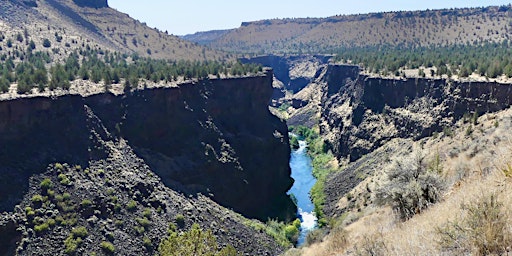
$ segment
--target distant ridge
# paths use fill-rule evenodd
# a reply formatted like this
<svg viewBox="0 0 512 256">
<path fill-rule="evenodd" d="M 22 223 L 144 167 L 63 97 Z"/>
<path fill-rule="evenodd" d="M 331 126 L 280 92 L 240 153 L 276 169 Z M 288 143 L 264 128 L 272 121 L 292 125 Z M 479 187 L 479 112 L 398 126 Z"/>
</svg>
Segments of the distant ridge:
<svg viewBox="0 0 512 256">
<path fill-rule="evenodd" d="M 307 53 L 333 53 L 344 47 L 360 47 L 386 45 L 412 47 L 423 46 L 463 44 L 475 44 L 487 42 L 501 42 L 507 39 L 512 31 L 510 20 L 512 14 L 511 5 L 476 8 L 471 8 L 390 12 L 350 15 L 343 15 L 324 18 L 310 18 L 276 19 L 247 22 L 243 22 L 240 28 L 230 30 L 224 34 L 213 34 L 218 37 L 210 37 L 211 41 L 205 40 L 198 35 L 183 37 L 189 40 L 208 45 L 215 49 L 243 53 L 266 54 Z"/>
</svg>

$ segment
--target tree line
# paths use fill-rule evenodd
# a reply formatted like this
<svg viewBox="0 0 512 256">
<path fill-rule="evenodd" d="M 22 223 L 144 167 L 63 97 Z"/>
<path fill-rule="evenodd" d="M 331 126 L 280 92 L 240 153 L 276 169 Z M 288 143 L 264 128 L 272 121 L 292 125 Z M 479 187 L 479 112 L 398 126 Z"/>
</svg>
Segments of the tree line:
<svg viewBox="0 0 512 256">
<path fill-rule="evenodd" d="M 373 73 L 378 73 L 386 75 L 393 74 L 397 76 L 404 75 L 401 71 L 404 69 L 412 69 L 436 67 L 436 72 L 430 75 L 446 75 L 450 77 L 455 74 L 461 77 L 467 77 L 473 73 L 490 78 L 495 78 L 502 75 L 512 78 L 512 42 L 506 40 L 500 43 L 469 44 L 461 45 L 418 47 L 390 46 L 389 45 L 345 48 L 339 50 L 335 58 L 336 61 L 341 62 L 357 64 L 366 70 Z M 425 76 L 421 69 L 418 75 Z"/>
<path fill-rule="evenodd" d="M 38 88 L 39 92 L 61 88 L 66 90 L 70 88 L 70 82 L 77 79 L 87 80 L 97 83 L 102 82 L 107 86 L 124 82 L 125 88 L 136 88 L 141 80 L 157 82 L 169 82 L 176 81 L 180 78 L 189 79 L 206 79 L 211 75 L 219 78 L 221 74 L 239 76 L 262 71 L 261 65 L 251 64 L 243 64 L 239 62 L 211 61 L 183 61 L 159 60 L 142 57 L 136 54 L 129 55 L 117 52 L 112 52 L 86 47 L 72 52 L 62 60 L 53 61 L 49 52 L 34 52 L 29 48 L 22 54 L 23 58 L 17 58 L 4 54 L 0 56 L 0 92 L 7 92 L 10 84 L 17 83 L 17 92 L 21 94 L 30 93 L 33 88 Z"/>
</svg>

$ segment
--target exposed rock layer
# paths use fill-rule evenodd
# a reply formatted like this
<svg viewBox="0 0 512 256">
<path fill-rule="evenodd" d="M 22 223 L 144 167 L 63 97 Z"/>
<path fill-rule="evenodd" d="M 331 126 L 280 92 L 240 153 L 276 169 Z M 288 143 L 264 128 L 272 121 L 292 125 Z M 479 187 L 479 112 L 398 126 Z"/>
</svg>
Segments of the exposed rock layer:
<svg viewBox="0 0 512 256">
<path fill-rule="evenodd" d="M 73 0 L 77 5 L 85 7 L 98 8 L 103 8 L 108 7 L 108 5 L 107 0 Z"/>
<path fill-rule="evenodd" d="M 512 86 L 493 82 L 463 82 L 440 79 L 433 80 L 427 79 L 385 79 L 360 75 L 358 66 L 330 65 L 325 77 L 325 87 L 323 91 L 322 108 L 322 116 L 320 126 L 322 135 L 326 138 L 336 156 L 353 161 L 374 150 L 393 138 L 409 138 L 418 139 L 443 130 L 465 115 L 481 114 L 501 110 L 509 106 L 512 102 L 511 94 Z"/>
<path fill-rule="evenodd" d="M 107 128 L 104 132 L 119 138 L 124 138 L 163 180 L 169 186 L 185 193 L 194 194 L 198 191 L 211 196 L 214 200 L 247 216 L 262 219 L 272 218 L 289 219 L 294 216 L 295 208 L 286 194 L 292 183 L 288 161 L 290 152 L 286 124 L 269 113 L 267 104 L 272 92 L 271 82 L 272 71 L 256 77 L 222 80 L 207 80 L 196 83 L 184 84 L 177 88 L 165 88 L 137 91 L 127 95 L 115 96 L 111 94 L 102 94 L 86 97 L 69 95 L 53 99 L 44 97 L 0 102 L 0 158 L 0 180 L 3 184 L 0 189 L 0 211 L 12 210 L 26 191 L 28 177 L 44 169 L 49 163 L 64 162 L 86 166 L 89 160 L 105 158 L 101 145 L 96 145 L 90 140 L 91 128 L 87 126 L 84 105 L 89 106 Z"/>
</svg>

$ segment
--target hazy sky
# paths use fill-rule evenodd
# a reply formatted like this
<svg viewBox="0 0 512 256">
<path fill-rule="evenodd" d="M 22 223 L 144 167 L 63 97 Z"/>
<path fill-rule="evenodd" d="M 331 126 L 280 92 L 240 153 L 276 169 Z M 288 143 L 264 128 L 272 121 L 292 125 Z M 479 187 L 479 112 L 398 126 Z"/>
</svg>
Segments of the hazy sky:
<svg viewBox="0 0 512 256">
<path fill-rule="evenodd" d="M 351 14 L 388 11 L 436 9 L 458 7 L 477 7 L 493 5 L 507 5 L 512 1 L 494 0 L 424 0 L 420 1 L 412 0 L 353 0 L 349 1 L 341 0 L 254 0 L 248 1 L 240 0 L 146 0 L 108 0 L 110 6 L 139 20 L 146 23 L 151 27 L 156 27 L 161 30 L 177 35 L 182 35 L 202 31 L 240 27 L 241 22 L 275 18 L 326 17 L 341 14 Z"/>
</svg>

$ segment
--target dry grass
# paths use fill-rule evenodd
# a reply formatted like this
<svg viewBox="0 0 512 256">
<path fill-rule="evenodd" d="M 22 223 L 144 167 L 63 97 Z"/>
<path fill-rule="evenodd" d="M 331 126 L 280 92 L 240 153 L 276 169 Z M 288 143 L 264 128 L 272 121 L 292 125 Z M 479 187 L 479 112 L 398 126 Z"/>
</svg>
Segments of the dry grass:
<svg viewBox="0 0 512 256">
<path fill-rule="evenodd" d="M 462 254 L 483 255 L 501 255 L 512 252 L 512 180 L 510 176 L 512 160 L 512 109 L 486 115 L 479 118 L 472 134 L 467 135 L 465 131 L 469 123 L 459 122 L 455 128 L 453 137 L 440 135 L 414 143 L 414 148 L 421 148 L 431 160 L 438 154 L 442 170 L 442 174 L 448 187 L 441 201 L 404 222 L 398 220 L 391 207 L 378 207 L 371 203 L 361 209 L 353 209 L 351 214 L 358 216 L 353 223 L 338 222 L 336 230 L 344 230 L 341 237 L 336 232 L 332 232 L 320 243 L 301 249 L 301 255 L 458 255 Z M 367 179 L 351 192 L 356 197 L 365 196 L 364 191 L 374 191 L 375 184 L 379 184 L 384 170 Z M 398 154 L 389 157 L 393 159 L 402 157 Z M 384 163 L 381 168 L 386 169 L 388 164 Z"/>
</svg>

